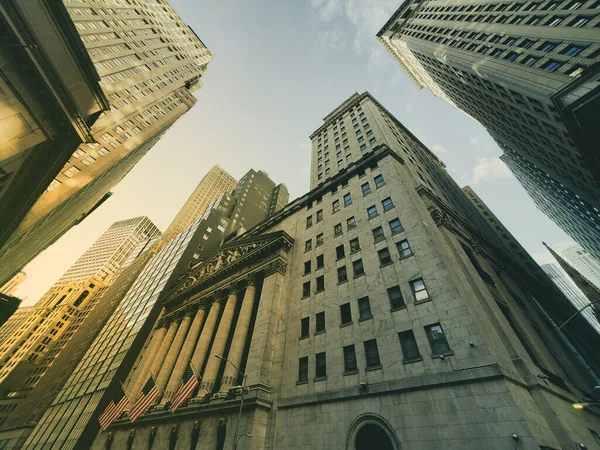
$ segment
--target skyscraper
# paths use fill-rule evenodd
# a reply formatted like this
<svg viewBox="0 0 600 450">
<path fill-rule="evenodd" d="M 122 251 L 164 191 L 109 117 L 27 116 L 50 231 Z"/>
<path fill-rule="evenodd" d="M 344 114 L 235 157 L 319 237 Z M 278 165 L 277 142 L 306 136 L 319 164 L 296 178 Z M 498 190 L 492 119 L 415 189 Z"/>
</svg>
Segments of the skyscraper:
<svg viewBox="0 0 600 450">
<path fill-rule="evenodd" d="M 110 110 L 105 111 L 92 126 L 90 142 L 80 145 L 61 168 L 57 167 L 54 178 L 12 234 L 3 238 L 0 251 L 0 283 L 5 282 L 42 251 L 54 242 L 71 227 L 79 222 L 108 197 L 110 189 L 121 180 L 173 124 L 180 117 L 196 103 L 194 94 L 200 87 L 200 78 L 205 72 L 212 55 L 193 31 L 186 25 L 165 0 L 123 2 L 119 0 L 85 2 L 85 7 L 68 1 L 65 5 L 74 26 L 94 65 L 102 91 L 110 102 Z"/>
<path fill-rule="evenodd" d="M 49 353 L 56 357 L 60 350 L 57 345 L 62 335 L 66 332 L 73 321 L 84 316 L 90 311 L 112 281 L 120 266 L 141 241 L 157 236 L 160 232 L 146 216 L 116 222 L 82 255 L 38 302 L 25 321 L 0 345 L 0 384 L 3 390 L 34 386 L 52 362 L 48 362 L 38 368 L 37 364 Z"/>
<path fill-rule="evenodd" d="M 23 282 L 26 278 L 26 272 L 21 271 L 18 273 L 1 287 L 0 288 L 0 293 L 8 295 L 12 295 Z"/>
<path fill-rule="evenodd" d="M 570 262 L 573 267 L 597 287 L 600 288 L 600 260 L 596 258 L 580 246 L 574 246 L 561 251 L 562 256 Z"/>
<path fill-rule="evenodd" d="M 327 448 L 384 449 L 441 447 L 450 443 L 458 448 L 513 448 L 517 439 L 520 449 L 567 448 L 574 442 L 591 443 L 600 426 L 596 416 L 572 409 L 571 403 L 593 387 L 595 379 L 565 350 L 542 317 L 537 304 L 561 304 L 563 296 L 549 280 L 533 277 L 505 247 L 489 224 L 447 174 L 442 163 L 367 93 L 354 95 L 326 117 L 322 126 L 311 135 L 313 146 L 312 190 L 250 229 L 226 237 L 221 246 L 179 278 L 161 302 L 163 309 L 135 364 L 122 375 L 128 395 L 142 400 L 128 402 L 128 414 L 117 413 L 108 430 L 98 433 L 100 412 L 114 406 L 123 396 L 117 386 L 95 411 L 57 399 L 37 426 L 28 448 L 54 444 L 59 431 L 82 430 L 81 420 L 90 420 L 84 431 L 89 441 L 79 441 L 76 448 L 102 449 L 111 446 L 219 449 L 242 445 L 246 448 Z M 600 338 L 580 316 L 576 324 L 595 347 Z M 584 354 L 598 371 L 593 348 Z M 574 308 L 557 312 L 568 317 Z M 84 380 L 75 372 L 73 383 Z M 341 148 L 334 150 L 336 136 Z M 336 160 L 330 154 L 342 151 Z"/>
<path fill-rule="evenodd" d="M 174 235 L 179 233 L 187 228 L 205 213 L 211 204 L 222 195 L 233 191 L 237 184 L 236 180 L 218 165 L 215 165 L 202 179 L 175 218 L 164 233 L 165 238 L 169 239 Z"/>
<path fill-rule="evenodd" d="M 598 89 L 600 42 L 597 31 L 598 20 L 597 4 L 594 0 L 571 1 L 554 0 L 492 3 L 476 0 L 461 3 L 406 0 L 378 33 L 379 39 L 418 87 L 426 87 L 482 124 L 505 152 L 509 167 L 514 170 L 519 155 L 532 170 L 520 170 L 517 177 L 534 197 L 538 206 L 554 220 L 564 217 L 556 223 L 590 252 L 600 256 L 600 158 L 597 151 L 598 132 L 594 118 L 600 106 L 600 93 Z M 563 216 L 564 212 L 573 206 L 577 202 L 578 212 Z M 578 228 L 581 215 L 587 223 Z M 556 195 L 557 187 L 563 188 L 563 193 Z M 545 202 L 539 200 L 542 195 L 550 199 Z"/>
</svg>

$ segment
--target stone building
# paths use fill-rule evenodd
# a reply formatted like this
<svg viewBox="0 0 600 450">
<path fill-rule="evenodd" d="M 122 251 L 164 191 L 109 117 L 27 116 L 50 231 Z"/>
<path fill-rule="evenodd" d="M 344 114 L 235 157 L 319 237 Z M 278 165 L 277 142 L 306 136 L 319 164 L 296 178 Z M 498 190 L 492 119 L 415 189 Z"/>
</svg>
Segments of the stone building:
<svg viewBox="0 0 600 450">
<path fill-rule="evenodd" d="M 505 154 L 504 161 L 524 162 L 533 169 L 514 173 L 534 199 L 538 207 L 584 248 L 600 258 L 600 158 L 597 151 L 598 133 L 596 116 L 600 105 L 599 73 L 600 49 L 598 3 L 594 0 L 556 0 L 498 1 L 468 0 L 458 3 L 447 0 L 410 0 L 403 3 L 378 33 L 378 38 L 407 74 L 420 88 L 425 87 L 482 124 L 497 142 Z M 576 226 L 582 219 L 587 225 Z M 536 171 L 540 171 L 544 177 L 538 177 Z"/>
<path fill-rule="evenodd" d="M 600 432 L 600 421 L 594 413 L 573 410 L 571 403 L 593 396 L 596 375 L 583 369 L 566 351 L 540 314 L 539 303 L 570 304 L 546 278 L 539 279 L 511 255 L 445 170 L 442 163 L 368 94 L 354 95 L 325 118 L 325 123 L 313 135 L 312 190 L 253 228 L 225 240 L 217 252 L 197 264 L 171 288 L 162 305 L 163 309 L 139 356 L 122 381 L 131 398 L 135 398 L 151 378 L 162 388 L 163 397 L 132 425 L 125 414 L 106 431 L 79 443 L 77 448 L 110 449 L 170 448 L 175 449 L 271 448 L 426 449 L 434 448 L 555 449 L 592 444 Z M 173 413 L 169 410 L 171 398 L 189 366 L 201 375 L 199 386 L 188 401 Z M 335 139 L 349 144 L 339 155 L 340 164 L 319 165 L 318 158 L 334 152 Z M 111 399 L 117 402 L 123 396 L 116 385 L 87 418 L 93 423 Z M 585 334 L 593 347 L 599 344 L 599 335 Z M 591 358 L 587 361 L 597 373 L 599 363 Z"/>
</svg>

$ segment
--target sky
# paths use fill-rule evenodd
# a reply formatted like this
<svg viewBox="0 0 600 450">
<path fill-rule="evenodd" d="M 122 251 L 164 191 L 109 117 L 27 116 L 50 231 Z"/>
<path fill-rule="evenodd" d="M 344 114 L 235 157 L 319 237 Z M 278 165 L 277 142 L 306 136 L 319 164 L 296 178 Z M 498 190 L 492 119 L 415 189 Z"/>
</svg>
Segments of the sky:
<svg viewBox="0 0 600 450">
<path fill-rule="evenodd" d="M 24 299 L 23 306 L 33 304 L 114 221 L 146 214 L 162 231 L 166 228 L 202 177 L 213 165 L 218 164 L 239 180 L 250 168 L 266 171 L 275 182 L 286 184 L 293 199 L 309 191 L 310 155 L 310 134 L 322 124 L 322 118 L 354 93 L 368 91 L 447 164 L 448 171 L 461 186 L 470 185 L 540 264 L 554 261 L 541 244 L 542 239 L 558 250 L 575 244 L 557 225 L 536 209 L 533 202 L 498 157 L 501 151 L 482 126 L 425 89 L 419 90 L 377 40 L 375 35 L 400 5 L 402 0 L 172 0 L 173 7 L 194 30 L 213 54 L 208 71 L 202 78 L 203 87 L 196 93 L 198 103 L 175 124 L 113 191 L 114 195 L 84 221 L 72 229 L 25 268 L 28 277 L 15 294 Z"/>
</svg>

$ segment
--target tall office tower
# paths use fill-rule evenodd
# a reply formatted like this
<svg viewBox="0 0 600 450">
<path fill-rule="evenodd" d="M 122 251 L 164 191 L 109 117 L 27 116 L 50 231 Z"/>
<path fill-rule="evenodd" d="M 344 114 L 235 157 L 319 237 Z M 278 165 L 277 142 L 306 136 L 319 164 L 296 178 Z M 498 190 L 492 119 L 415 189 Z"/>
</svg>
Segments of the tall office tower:
<svg viewBox="0 0 600 450">
<path fill-rule="evenodd" d="M 600 288 L 600 260 L 591 255 L 591 254 L 581 247 L 575 246 L 576 247 L 571 247 L 561 251 L 561 255 L 579 272 L 592 283 L 596 286 Z"/>
<path fill-rule="evenodd" d="M 523 184 L 533 196 L 531 183 L 549 198 L 561 201 L 537 205 L 555 221 L 577 201 L 578 212 L 556 223 L 590 252 L 600 256 L 600 241 L 597 233 L 600 228 L 600 158 L 596 149 L 599 136 L 595 118 L 600 107 L 600 90 L 597 86 L 599 77 L 600 41 L 597 31 L 600 18 L 595 0 L 554 0 L 511 2 L 488 2 L 480 0 L 468 0 L 463 2 L 407 0 L 403 3 L 378 34 L 379 39 L 418 87 L 426 87 L 482 124 L 511 159 L 519 156 L 545 175 L 521 173 L 520 180 L 531 175 L 532 181 Z M 584 225 L 578 231 L 576 215 L 589 219 L 595 226 Z M 559 186 L 565 191 L 557 198 L 554 190 Z"/>
<path fill-rule="evenodd" d="M 170 239 L 175 235 L 186 229 L 199 218 L 203 216 L 206 211 L 215 200 L 224 194 L 229 193 L 234 190 L 237 184 L 236 180 L 218 165 L 215 165 L 202 179 L 198 185 L 163 235 L 166 239 Z"/>
<path fill-rule="evenodd" d="M 200 78 L 205 72 L 212 56 L 191 28 L 186 25 L 165 0 L 138 0 L 126 2 L 119 0 L 98 1 L 90 0 L 83 4 L 65 1 L 66 8 L 77 31 L 79 44 L 83 43 L 94 65 L 102 91 L 110 101 L 110 107 L 91 127 L 92 141 L 73 149 L 72 156 L 56 169 L 54 178 L 9 238 L 0 250 L 0 283 L 5 282 L 71 227 L 78 223 L 106 199 L 111 188 L 119 182 L 173 124 L 180 117 L 196 103 L 194 94 L 200 87 Z"/>
<path fill-rule="evenodd" d="M 10 318 L 16 311 L 21 303 L 21 299 L 4 294 L 0 292 L 0 327 L 2 327 Z"/>
<path fill-rule="evenodd" d="M 578 309 L 582 308 L 589 304 L 589 300 L 566 273 L 555 264 L 545 264 L 541 266 L 544 271 L 574 305 Z M 600 323 L 590 308 L 588 308 L 581 312 L 583 316 L 600 332 Z"/>
<path fill-rule="evenodd" d="M 120 266 L 141 241 L 157 236 L 160 232 L 147 217 L 139 217 L 114 223 L 67 271 L 49 291 L 38 301 L 26 320 L 0 345 L 0 385 L 3 392 L 10 390 L 33 387 L 51 363 L 39 364 L 48 354 L 56 357 L 60 348 L 57 346 L 62 336 L 76 319 L 84 317 L 103 295 L 106 289 L 111 283 Z"/>
<path fill-rule="evenodd" d="M 45 435 L 47 440 L 30 440 L 29 448 L 57 448 L 64 444 L 54 439 L 61 431 L 80 430 L 80 415 L 91 421 L 83 433 L 89 437 L 74 448 L 195 448 L 325 448 L 386 449 L 439 447 L 513 449 L 516 441 L 522 449 L 569 448 L 575 442 L 591 445 L 600 428 L 600 421 L 595 414 L 574 410 L 571 404 L 593 388 L 595 378 L 579 365 L 551 331 L 536 303 L 561 294 L 551 282 L 547 286 L 531 275 L 503 247 L 495 234 L 444 169 L 443 164 L 367 94 L 354 96 L 325 118 L 325 122 L 313 135 L 313 189 L 253 228 L 226 238 L 220 248 L 181 277 L 162 301 L 163 312 L 133 368 L 129 369 L 124 383 L 129 395 L 140 400 L 127 406 L 128 414 L 111 413 L 123 395 L 117 388 L 93 411 L 82 405 L 54 403 L 31 436 Z M 349 139 L 340 164 L 319 167 L 318 157 L 325 157 L 325 140 L 334 144 L 336 127 L 342 145 L 344 131 Z M 585 319 L 578 317 L 576 327 L 588 326 L 592 345 L 600 344 L 600 338 Z M 96 419 L 109 405 L 102 424 L 117 419 L 101 433 Z M 360 150 L 368 130 L 377 141 Z M 586 356 L 598 371 L 593 349 Z M 83 375 L 72 382 L 84 383 Z"/>
<path fill-rule="evenodd" d="M 0 289 L 0 293 L 8 295 L 12 295 L 23 282 L 26 278 L 26 272 L 20 271 L 11 279 L 3 285 Z"/>
</svg>

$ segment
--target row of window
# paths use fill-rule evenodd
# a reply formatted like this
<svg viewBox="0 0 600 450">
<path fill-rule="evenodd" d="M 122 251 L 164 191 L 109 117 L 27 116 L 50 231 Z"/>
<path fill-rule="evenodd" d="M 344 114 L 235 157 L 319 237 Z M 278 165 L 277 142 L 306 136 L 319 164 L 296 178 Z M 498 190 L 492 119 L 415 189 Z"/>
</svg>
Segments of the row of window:
<svg viewBox="0 0 600 450">
<path fill-rule="evenodd" d="M 433 356 L 445 354 L 451 352 L 451 350 L 443 330 L 439 323 L 435 323 L 424 327 L 425 333 L 428 339 Z M 399 338 L 403 355 L 404 362 L 411 362 L 421 360 L 421 355 L 412 329 L 397 334 Z M 371 370 L 380 368 L 381 364 L 378 347 L 376 339 L 371 339 L 363 342 L 366 369 Z M 344 374 L 355 374 L 358 370 L 358 364 L 355 345 L 343 346 L 344 370 Z M 327 376 L 327 361 L 326 352 L 320 352 L 315 355 L 315 381 L 324 380 Z M 298 384 L 307 383 L 309 374 L 309 356 L 299 357 L 298 374 Z"/>
</svg>

